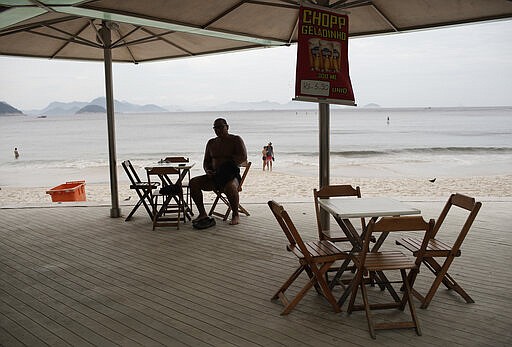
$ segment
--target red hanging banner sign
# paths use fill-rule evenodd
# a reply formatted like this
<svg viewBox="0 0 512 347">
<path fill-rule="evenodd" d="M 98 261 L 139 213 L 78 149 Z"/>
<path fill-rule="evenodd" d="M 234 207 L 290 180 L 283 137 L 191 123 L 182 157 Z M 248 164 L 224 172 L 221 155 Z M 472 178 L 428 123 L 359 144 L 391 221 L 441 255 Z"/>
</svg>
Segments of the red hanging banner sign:
<svg viewBox="0 0 512 347">
<path fill-rule="evenodd" d="M 350 105 L 356 105 L 349 75 L 348 58 L 348 16 L 334 12 L 316 8 L 301 7 L 299 12 L 298 42 L 296 75 L 295 100 Z"/>
</svg>

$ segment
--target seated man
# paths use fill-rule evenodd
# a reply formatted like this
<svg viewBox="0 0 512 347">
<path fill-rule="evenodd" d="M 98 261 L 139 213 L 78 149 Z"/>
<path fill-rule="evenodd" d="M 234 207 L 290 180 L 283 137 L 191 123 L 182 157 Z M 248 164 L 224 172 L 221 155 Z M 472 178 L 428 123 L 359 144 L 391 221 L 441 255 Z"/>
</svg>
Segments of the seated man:
<svg viewBox="0 0 512 347">
<path fill-rule="evenodd" d="M 219 118 L 214 121 L 213 128 L 217 137 L 210 139 L 206 146 L 203 163 L 203 167 L 206 174 L 192 178 L 189 183 L 191 196 L 199 211 L 199 215 L 194 221 L 194 225 L 199 226 L 208 222 L 208 216 L 204 206 L 202 191 L 207 191 L 220 190 L 225 194 L 230 204 L 232 212 L 232 217 L 230 224 L 234 225 L 239 223 L 239 215 L 238 211 L 239 201 L 239 194 L 238 190 L 240 179 L 240 173 L 239 166 L 247 160 L 247 153 L 245 145 L 240 136 L 228 133 L 229 127 L 225 119 Z"/>
</svg>

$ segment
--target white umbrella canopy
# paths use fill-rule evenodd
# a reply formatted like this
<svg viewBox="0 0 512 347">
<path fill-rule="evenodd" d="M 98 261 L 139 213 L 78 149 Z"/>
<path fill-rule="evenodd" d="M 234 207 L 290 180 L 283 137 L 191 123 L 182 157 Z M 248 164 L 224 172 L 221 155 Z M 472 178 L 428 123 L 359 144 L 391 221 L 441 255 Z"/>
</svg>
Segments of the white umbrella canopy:
<svg viewBox="0 0 512 347">
<path fill-rule="evenodd" d="M 492 20 L 512 18 L 512 1 L 508 0 L 282 0 L 154 0 L 148 1 L 127 0 L 0 0 L 0 55 L 82 60 L 105 61 L 105 71 L 112 208 L 111 217 L 120 217 L 117 183 L 115 137 L 111 61 L 136 63 L 156 60 L 180 58 L 263 47 L 288 45 L 296 42 L 299 5 L 320 6 L 349 13 L 349 37 L 391 33 Z M 320 104 L 320 187 L 329 183 L 329 109 L 327 104 Z"/>
<path fill-rule="evenodd" d="M 293 0 L 261 0 L 257 1 L 225 0 L 206 1 L 202 0 L 154 0 L 150 1 L 130 0 L 0 0 L 0 54 L 22 56 L 68 59 L 103 60 L 103 44 L 97 36 L 103 20 L 117 23 L 112 28 L 112 60 L 116 62 L 138 62 L 185 57 L 266 46 L 286 45 L 297 41 L 297 17 L 300 4 L 311 5 L 321 4 L 334 9 L 347 11 L 349 15 L 349 33 L 351 37 L 389 33 L 512 17 L 512 2 L 508 0 L 332 0 L 305 1 Z"/>
</svg>

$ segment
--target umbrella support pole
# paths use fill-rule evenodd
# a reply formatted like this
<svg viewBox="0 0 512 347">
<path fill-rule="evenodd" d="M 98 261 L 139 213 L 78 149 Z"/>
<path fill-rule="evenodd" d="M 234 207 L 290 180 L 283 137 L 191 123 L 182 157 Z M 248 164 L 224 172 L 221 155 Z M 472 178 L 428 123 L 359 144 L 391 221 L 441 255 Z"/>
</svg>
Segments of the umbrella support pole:
<svg viewBox="0 0 512 347">
<path fill-rule="evenodd" d="M 109 157 L 110 182 L 111 194 L 111 204 L 110 217 L 117 218 L 121 216 L 121 211 L 119 205 L 118 188 L 116 150 L 115 131 L 114 106 L 112 72 L 112 56 L 110 47 L 111 43 L 111 31 L 106 22 L 103 22 L 102 28 L 100 30 L 101 37 L 104 45 L 104 58 L 105 76 L 106 98 L 107 119 L 108 133 Z"/>
<path fill-rule="evenodd" d="M 326 103 L 319 103 L 319 187 L 321 188 L 330 184 L 330 165 L 329 161 L 330 151 L 330 105 Z M 329 212 L 322 210 L 320 215 L 321 223 L 325 230 L 329 230 Z"/>
</svg>

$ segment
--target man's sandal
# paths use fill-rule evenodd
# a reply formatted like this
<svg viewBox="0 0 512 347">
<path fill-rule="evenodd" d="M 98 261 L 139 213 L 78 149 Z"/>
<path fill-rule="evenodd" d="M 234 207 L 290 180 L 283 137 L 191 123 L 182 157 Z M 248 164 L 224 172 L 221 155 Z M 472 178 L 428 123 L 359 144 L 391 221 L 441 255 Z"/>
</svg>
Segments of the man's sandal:
<svg viewBox="0 0 512 347">
<path fill-rule="evenodd" d="M 206 229 L 212 227 L 216 225 L 216 222 L 214 218 L 210 217 L 206 218 L 205 218 L 193 223 L 193 227 L 196 229 Z"/>
</svg>

